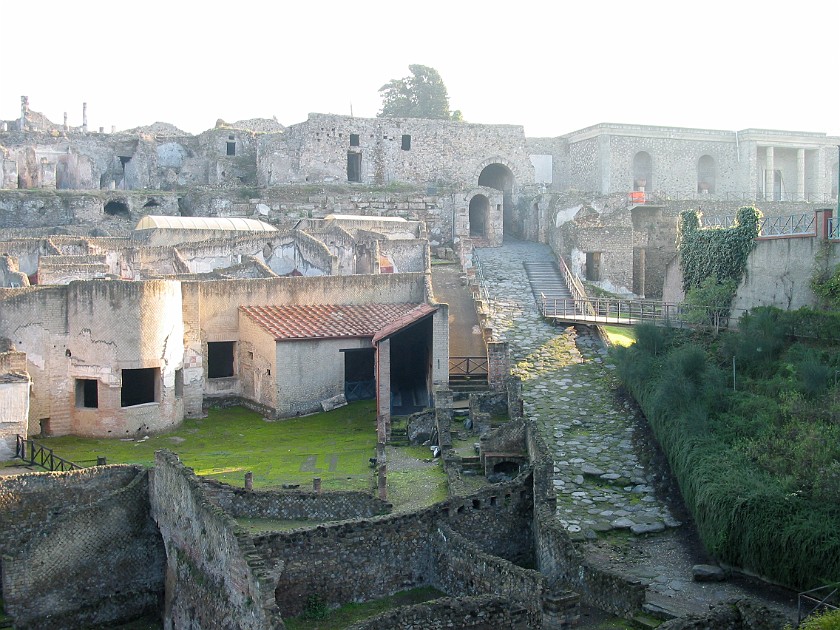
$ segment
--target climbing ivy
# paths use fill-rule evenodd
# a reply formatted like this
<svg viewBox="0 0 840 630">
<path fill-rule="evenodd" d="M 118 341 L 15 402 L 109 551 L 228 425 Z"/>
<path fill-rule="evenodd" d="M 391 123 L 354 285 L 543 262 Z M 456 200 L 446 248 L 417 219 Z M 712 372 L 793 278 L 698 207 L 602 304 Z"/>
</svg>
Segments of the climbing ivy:
<svg viewBox="0 0 840 630">
<path fill-rule="evenodd" d="M 715 278 L 718 283 L 733 282 L 736 288 L 745 273 L 748 255 L 754 248 L 759 229 L 760 211 L 753 207 L 742 207 L 737 212 L 735 224 L 732 228 L 701 228 L 699 214 L 693 210 L 681 212 L 677 240 L 677 247 L 680 257 L 683 276 L 683 288 L 686 293 L 701 286 L 706 279 Z"/>
<path fill-rule="evenodd" d="M 840 264 L 832 267 L 830 263 L 831 253 L 831 244 L 827 241 L 822 241 L 819 249 L 815 257 L 814 269 L 811 279 L 810 285 L 813 292 L 820 299 L 822 307 L 832 310 L 840 310 Z"/>
</svg>

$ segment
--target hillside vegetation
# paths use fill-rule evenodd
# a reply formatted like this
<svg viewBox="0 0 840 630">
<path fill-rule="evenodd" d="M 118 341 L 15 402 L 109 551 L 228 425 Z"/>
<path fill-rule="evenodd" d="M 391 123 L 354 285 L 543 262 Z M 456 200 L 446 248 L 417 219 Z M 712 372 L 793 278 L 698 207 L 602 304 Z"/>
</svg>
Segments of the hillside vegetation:
<svg viewBox="0 0 840 630">
<path fill-rule="evenodd" d="M 810 587 L 840 580 L 840 364 L 840 315 L 806 310 L 788 312 L 763 307 L 741 319 L 738 333 L 726 332 L 716 336 L 645 326 L 636 328 L 637 344 L 613 349 L 620 377 L 642 408 L 669 461 L 705 546 L 719 560 L 793 587 Z"/>
</svg>

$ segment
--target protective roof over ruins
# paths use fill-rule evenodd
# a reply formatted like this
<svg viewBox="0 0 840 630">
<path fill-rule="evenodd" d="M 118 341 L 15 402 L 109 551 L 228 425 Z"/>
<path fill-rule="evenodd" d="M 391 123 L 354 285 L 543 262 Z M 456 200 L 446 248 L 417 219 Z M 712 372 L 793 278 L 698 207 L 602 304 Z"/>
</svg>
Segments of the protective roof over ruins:
<svg viewBox="0 0 840 630">
<path fill-rule="evenodd" d="M 211 217 L 187 217 L 146 215 L 136 225 L 135 230 L 158 229 L 205 230 L 245 231 L 254 232 L 266 232 L 277 231 L 276 227 L 258 220 L 235 217 L 231 218 Z"/>
</svg>

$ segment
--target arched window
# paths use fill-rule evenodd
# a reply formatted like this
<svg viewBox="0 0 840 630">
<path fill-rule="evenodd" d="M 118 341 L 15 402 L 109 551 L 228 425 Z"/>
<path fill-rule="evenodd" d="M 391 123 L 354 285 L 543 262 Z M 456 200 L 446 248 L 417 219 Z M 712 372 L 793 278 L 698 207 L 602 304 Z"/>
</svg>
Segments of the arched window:
<svg viewBox="0 0 840 630">
<path fill-rule="evenodd" d="M 633 191 L 649 191 L 653 190 L 652 173 L 652 160 L 650 154 L 644 151 L 640 151 L 634 156 L 633 163 Z"/>
<path fill-rule="evenodd" d="M 714 194 L 716 183 L 716 166 L 714 158 L 708 155 L 704 155 L 698 160 L 697 169 L 697 192 L 701 194 Z"/>
</svg>

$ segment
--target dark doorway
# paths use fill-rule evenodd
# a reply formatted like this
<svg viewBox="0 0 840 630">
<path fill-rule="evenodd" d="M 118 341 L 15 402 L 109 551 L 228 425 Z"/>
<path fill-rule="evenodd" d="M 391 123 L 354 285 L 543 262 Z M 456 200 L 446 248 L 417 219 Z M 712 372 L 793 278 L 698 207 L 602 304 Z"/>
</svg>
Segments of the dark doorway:
<svg viewBox="0 0 840 630">
<path fill-rule="evenodd" d="M 401 150 L 407 151 L 411 149 L 411 136 L 406 134 L 402 135 L 401 142 Z"/>
<path fill-rule="evenodd" d="M 470 226 L 469 233 L 471 237 L 478 237 L 487 238 L 487 220 L 489 208 L 489 201 L 486 196 L 479 194 L 473 197 L 470 201 L 469 208 L 469 224 Z"/>
<path fill-rule="evenodd" d="M 84 408 L 98 408 L 98 381 L 94 379 L 76 379 L 76 406 Z"/>
<path fill-rule="evenodd" d="M 653 183 L 652 180 L 652 160 L 650 154 L 644 151 L 640 151 L 634 156 L 633 163 L 633 190 L 643 192 L 652 190 Z"/>
<path fill-rule="evenodd" d="M 347 157 L 347 178 L 349 182 L 361 182 L 361 153 L 355 152 L 348 152 Z"/>
<path fill-rule="evenodd" d="M 157 387 L 159 368 L 143 368 L 141 369 L 123 369 L 121 372 L 122 377 L 121 400 L 121 407 L 127 407 L 156 402 L 157 396 Z"/>
<path fill-rule="evenodd" d="M 586 252 L 585 273 L 584 275 L 586 280 L 596 282 L 601 279 L 601 252 Z"/>
<path fill-rule="evenodd" d="M 391 380 L 392 414 L 402 415 L 419 411 L 430 406 L 431 351 L 432 331 L 432 318 L 428 317 L 391 336 Z"/>
<path fill-rule="evenodd" d="M 225 378 L 234 376 L 234 342 L 229 341 L 223 342 L 208 342 L 208 378 Z"/>
<path fill-rule="evenodd" d="M 232 135 L 230 135 L 226 144 L 226 152 L 227 156 L 236 156 L 236 148 L 235 137 Z"/>
<path fill-rule="evenodd" d="M 370 400 L 376 397 L 375 375 L 374 371 L 375 363 L 375 348 L 363 348 L 361 349 L 343 349 L 345 370 L 345 397 L 348 402 L 359 400 Z"/>
</svg>

